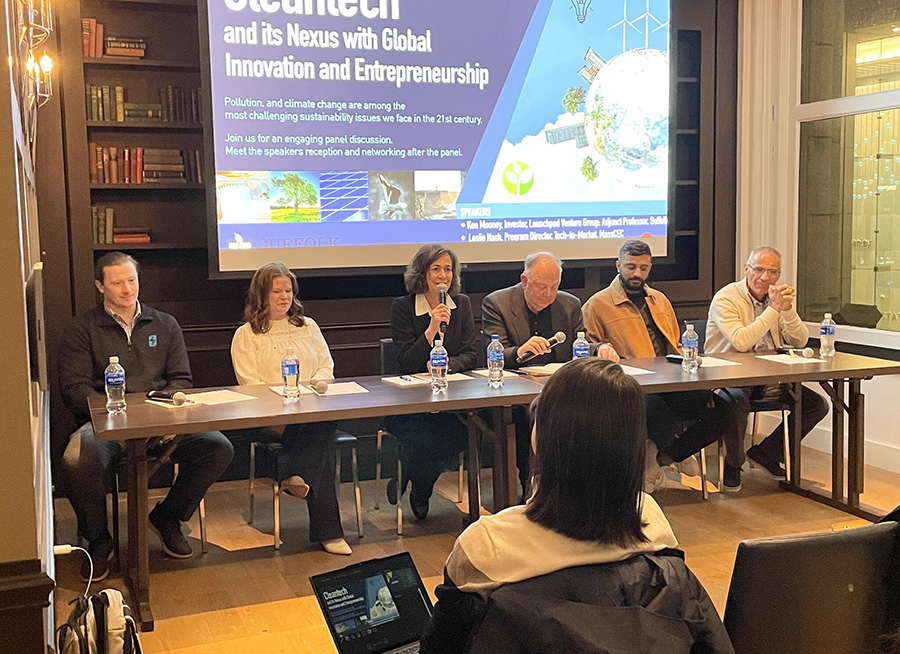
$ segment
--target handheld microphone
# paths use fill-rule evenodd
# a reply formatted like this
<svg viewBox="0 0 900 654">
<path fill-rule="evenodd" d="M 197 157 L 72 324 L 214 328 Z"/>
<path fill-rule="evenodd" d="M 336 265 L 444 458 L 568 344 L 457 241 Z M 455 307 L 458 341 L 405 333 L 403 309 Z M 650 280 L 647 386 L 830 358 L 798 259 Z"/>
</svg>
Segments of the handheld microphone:
<svg viewBox="0 0 900 654">
<path fill-rule="evenodd" d="M 179 406 L 183 405 L 187 399 L 185 394 L 180 391 L 150 391 L 145 395 L 149 399 L 170 403 Z"/>
<path fill-rule="evenodd" d="M 800 348 L 780 347 L 775 350 L 780 353 L 787 354 L 795 357 L 814 358 L 814 351 L 811 347 Z"/>
<path fill-rule="evenodd" d="M 566 342 L 566 335 L 562 331 L 558 332 L 552 337 L 548 341 L 550 348 L 552 348 L 561 343 Z M 527 352 L 516 358 L 517 364 L 522 364 L 527 362 L 539 355 L 532 352 Z"/>
<path fill-rule="evenodd" d="M 448 288 L 446 284 L 441 283 L 437 287 L 439 304 L 446 305 L 447 301 L 447 294 Z M 442 321 L 439 326 L 439 330 L 441 334 L 445 333 L 448 326 L 447 322 Z"/>
<path fill-rule="evenodd" d="M 316 380 L 310 385 L 316 393 L 321 395 L 326 393 L 328 389 L 328 385 L 326 381 L 322 380 Z"/>
</svg>

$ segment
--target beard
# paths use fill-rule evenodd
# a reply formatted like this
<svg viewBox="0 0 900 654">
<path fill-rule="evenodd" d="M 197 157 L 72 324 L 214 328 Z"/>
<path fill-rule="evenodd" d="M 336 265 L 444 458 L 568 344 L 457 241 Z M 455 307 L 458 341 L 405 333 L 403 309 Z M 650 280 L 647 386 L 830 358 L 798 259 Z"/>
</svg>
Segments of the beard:
<svg viewBox="0 0 900 654">
<path fill-rule="evenodd" d="M 628 281 L 620 272 L 620 280 L 626 291 L 635 293 L 643 290 L 646 280 L 642 278 L 633 277 Z"/>
</svg>

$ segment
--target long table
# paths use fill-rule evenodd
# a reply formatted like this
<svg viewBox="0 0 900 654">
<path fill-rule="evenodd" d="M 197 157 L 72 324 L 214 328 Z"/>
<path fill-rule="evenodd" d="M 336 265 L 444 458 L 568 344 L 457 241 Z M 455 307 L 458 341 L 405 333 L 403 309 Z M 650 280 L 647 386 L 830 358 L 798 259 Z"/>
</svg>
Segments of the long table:
<svg viewBox="0 0 900 654">
<path fill-rule="evenodd" d="M 382 381 L 380 377 L 355 378 L 369 393 L 326 396 L 303 395 L 298 403 L 288 404 L 265 386 L 233 387 L 234 391 L 253 396 L 253 400 L 210 406 L 200 405 L 171 409 L 147 404 L 141 394 L 129 394 L 127 412 L 109 416 L 102 398 L 92 398 L 89 403 L 96 439 L 124 441 L 128 460 L 129 543 L 125 577 L 142 630 L 152 630 L 153 621 L 149 598 L 149 561 L 146 511 L 148 501 L 146 439 L 170 434 L 233 429 L 440 411 L 465 412 L 469 428 L 469 518 L 476 521 L 480 513 L 479 462 L 479 433 L 488 433 L 494 439 L 494 510 L 514 504 L 518 490 L 515 469 L 515 439 L 510 407 L 529 404 L 540 392 L 545 378 L 508 377 L 501 389 L 491 389 L 484 378 L 451 382 L 447 393 L 435 395 L 428 386 L 398 387 Z M 720 354 L 714 356 L 740 365 L 701 368 L 691 375 L 664 359 L 632 359 L 622 363 L 651 372 L 634 376 L 646 394 L 776 383 L 788 383 L 795 406 L 791 423 L 791 482 L 782 484 L 786 489 L 870 520 L 879 516 L 876 511 L 860 506 L 864 474 L 864 398 L 860 382 L 876 375 L 900 374 L 900 363 L 838 352 L 833 359 L 789 364 L 761 359 L 752 354 Z M 801 443 L 794 435 L 800 432 L 801 386 L 803 382 L 820 384 L 832 400 L 832 493 L 801 486 Z M 846 416 L 849 471 L 844 495 L 844 433 Z M 478 413 L 491 410 L 493 426 L 487 424 Z"/>
<path fill-rule="evenodd" d="M 515 473 L 515 437 L 510 407 L 528 404 L 541 390 L 541 385 L 525 378 L 508 379 L 501 388 L 491 389 L 485 377 L 450 382 L 446 393 L 434 394 L 429 385 L 401 387 L 382 381 L 382 377 L 361 377 L 354 380 L 369 391 L 365 393 L 325 395 L 303 394 L 296 403 L 285 403 L 280 396 L 265 386 L 245 386 L 228 388 L 254 399 L 214 405 L 193 404 L 175 408 L 168 408 L 146 402 L 143 393 L 126 394 L 127 411 L 113 416 L 106 411 L 104 398 L 96 397 L 88 400 L 96 439 L 124 441 L 128 466 L 128 525 L 129 541 L 124 574 L 138 622 L 144 632 L 154 629 L 149 593 L 149 537 L 146 513 L 148 504 L 148 465 L 146 439 L 169 435 L 214 430 L 233 430 L 247 428 L 433 412 L 462 412 L 467 419 L 469 435 L 469 498 L 469 520 L 477 520 L 480 514 L 479 460 L 480 452 L 479 434 L 484 433 L 492 437 L 495 449 L 494 510 L 502 510 L 516 501 L 518 479 Z M 491 412 L 491 426 L 479 413 Z"/>
</svg>

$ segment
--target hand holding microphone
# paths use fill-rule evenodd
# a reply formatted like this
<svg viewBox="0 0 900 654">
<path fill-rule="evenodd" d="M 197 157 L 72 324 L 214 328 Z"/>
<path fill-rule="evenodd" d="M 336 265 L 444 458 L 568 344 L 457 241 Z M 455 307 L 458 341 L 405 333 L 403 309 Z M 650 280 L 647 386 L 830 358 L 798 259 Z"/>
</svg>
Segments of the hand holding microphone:
<svg viewBox="0 0 900 654">
<path fill-rule="evenodd" d="M 557 345 L 566 341 L 566 334 L 560 331 L 548 340 L 538 336 L 534 336 L 519 348 L 520 353 L 516 360 L 517 364 L 521 365 L 540 355 L 549 353 L 551 349 Z M 522 352 L 523 348 L 526 351 Z"/>
<path fill-rule="evenodd" d="M 168 403 L 178 406 L 183 405 L 186 401 L 187 398 L 184 392 L 178 391 L 150 391 L 146 394 L 146 398 L 156 401 Z"/>
<path fill-rule="evenodd" d="M 447 307 L 448 289 L 446 284 L 442 283 L 437 286 L 439 306 L 440 305 Z M 439 331 L 442 335 L 445 333 L 449 322 L 449 314 L 446 319 L 442 319 L 439 325 Z"/>
</svg>

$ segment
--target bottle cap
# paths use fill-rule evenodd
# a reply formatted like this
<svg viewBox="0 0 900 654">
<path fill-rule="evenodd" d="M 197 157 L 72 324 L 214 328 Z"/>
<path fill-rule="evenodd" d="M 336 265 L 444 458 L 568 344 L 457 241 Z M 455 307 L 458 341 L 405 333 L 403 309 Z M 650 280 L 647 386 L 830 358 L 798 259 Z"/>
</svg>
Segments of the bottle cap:
<svg viewBox="0 0 900 654">
<path fill-rule="evenodd" d="M 442 340 L 438 337 L 439 338 L 435 338 L 434 343 L 434 347 L 437 347 L 441 345 L 442 344 Z"/>
<path fill-rule="evenodd" d="M 830 319 L 832 318 L 832 314 L 830 313 L 825 313 L 824 315 L 825 319 Z"/>
<path fill-rule="evenodd" d="M 119 362 L 119 357 L 117 356 L 110 356 L 109 359 L 109 363 L 112 364 L 118 364 Z"/>
<path fill-rule="evenodd" d="M 581 331 L 580 330 L 577 334 L 577 338 L 582 339 L 584 339 L 585 335 L 585 332 Z"/>
<path fill-rule="evenodd" d="M 694 329 L 694 325 L 688 322 L 686 326 L 688 330 L 692 330 Z"/>
<path fill-rule="evenodd" d="M 497 340 L 499 340 L 499 335 L 497 334 L 493 334 L 491 337 L 491 339 L 492 341 Z"/>
</svg>

